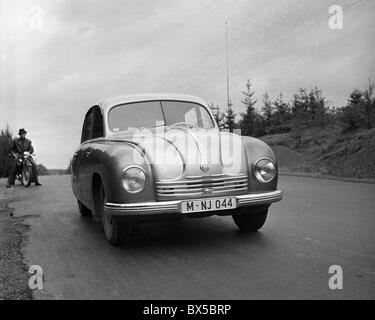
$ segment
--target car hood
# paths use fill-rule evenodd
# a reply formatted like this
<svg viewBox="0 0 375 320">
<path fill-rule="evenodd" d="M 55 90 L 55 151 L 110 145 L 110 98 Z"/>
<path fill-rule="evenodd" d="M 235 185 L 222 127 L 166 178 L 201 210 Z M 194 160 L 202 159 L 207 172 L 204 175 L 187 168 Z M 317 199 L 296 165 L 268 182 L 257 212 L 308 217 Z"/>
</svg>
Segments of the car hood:
<svg viewBox="0 0 375 320">
<path fill-rule="evenodd" d="M 153 169 L 153 174 L 157 181 L 161 181 L 174 180 L 182 178 L 222 175 L 230 175 L 247 174 L 246 156 L 243 148 L 241 136 L 226 132 L 221 132 L 215 128 L 211 129 L 176 127 L 162 127 L 149 130 L 139 130 L 131 134 L 123 134 L 119 133 L 107 138 L 113 141 L 136 144 L 144 153 Z"/>
</svg>

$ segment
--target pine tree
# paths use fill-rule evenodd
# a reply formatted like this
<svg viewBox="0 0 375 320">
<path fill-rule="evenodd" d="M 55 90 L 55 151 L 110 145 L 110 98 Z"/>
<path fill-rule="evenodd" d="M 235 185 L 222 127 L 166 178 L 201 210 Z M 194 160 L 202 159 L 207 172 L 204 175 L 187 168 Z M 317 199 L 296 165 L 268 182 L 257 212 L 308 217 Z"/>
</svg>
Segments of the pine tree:
<svg viewBox="0 0 375 320">
<path fill-rule="evenodd" d="M 315 88 L 311 90 L 308 96 L 309 97 L 308 106 L 309 117 L 313 126 L 318 125 L 322 127 L 325 125 L 325 118 L 327 111 L 326 101 L 325 97 L 322 96 L 322 91 L 315 87 Z"/>
<path fill-rule="evenodd" d="M 222 115 L 223 119 L 223 128 L 229 131 L 229 132 L 233 132 L 234 129 L 236 129 L 237 125 L 235 120 L 236 116 L 235 112 L 233 111 L 231 102 L 229 102 L 229 105 L 226 111 Z"/>
<path fill-rule="evenodd" d="M 363 95 L 363 105 L 362 112 L 365 119 L 367 129 L 371 129 L 373 126 L 373 122 L 375 115 L 375 101 L 374 92 L 375 86 L 374 82 L 370 79 L 367 88 L 364 90 Z"/>
<path fill-rule="evenodd" d="M 304 88 L 300 88 L 298 92 L 294 95 L 292 103 L 292 114 L 294 121 L 294 123 L 296 127 L 300 127 L 304 125 L 307 121 L 308 117 L 308 103 L 309 99 L 305 89 Z"/>
<path fill-rule="evenodd" d="M 9 152 L 11 145 L 13 141 L 13 136 L 11 131 L 8 125 L 7 125 L 6 129 L 0 131 L 0 177 L 6 177 L 8 173 L 12 160 L 9 156 Z"/>
<path fill-rule="evenodd" d="M 212 102 L 209 106 L 214 116 L 215 120 L 217 123 L 220 129 L 224 129 L 224 125 L 225 117 L 224 113 L 222 113 L 220 108 L 217 104 L 216 107 Z"/>
<path fill-rule="evenodd" d="M 280 92 L 279 98 L 276 99 L 273 103 L 273 104 L 275 111 L 275 124 L 278 125 L 284 125 L 285 123 L 285 121 L 289 120 L 289 115 L 290 109 L 289 104 L 284 101 L 282 92 L 281 94 Z"/>
<path fill-rule="evenodd" d="M 274 109 L 269 96 L 268 92 L 265 92 L 264 96 L 263 94 L 263 106 L 261 112 L 262 110 L 262 115 L 264 119 L 266 128 L 270 128 L 272 124 L 273 112 Z"/>
<path fill-rule="evenodd" d="M 363 122 L 363 116 L 360 111 L 364 100 L 363 96 L 364 96 L 363 92 L 359 89 L 354 89 L 349 96 L 347 105 L 342 109 L 342 120 L 344 127 L 344 131 L 351 131 L 355 130 L 359 128 Z"/>
<path fill-rule="evenodd" d="M 253 99 L 253 97 L 255 93 L 253 90 L 252 92 L 251 83 L 249 79 L 246 84 L 246 91 L 242 91 L 245 97 L 243 98 L 245 99 L 240 102 L 246 107 L 246 111 L 245 113 L 241 113 L 242 120 L 241 121 L 241 134 L 245 136 L 253 136 L 255 132 L 255 127 L 256 115 L 255 106 L 257 102 L 257 101 Z"/>
</svg>

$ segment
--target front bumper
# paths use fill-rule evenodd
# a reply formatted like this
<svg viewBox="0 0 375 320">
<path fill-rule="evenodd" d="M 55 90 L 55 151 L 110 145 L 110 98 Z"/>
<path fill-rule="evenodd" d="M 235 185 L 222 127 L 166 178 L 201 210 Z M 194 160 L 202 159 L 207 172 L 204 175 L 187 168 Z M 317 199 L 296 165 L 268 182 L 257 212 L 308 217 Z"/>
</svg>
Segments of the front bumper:
<svg viewBox="0 0 375 320">
<path fill-rule="evenodd" d="M 151 215 L 155 216 L 156 215 L 175 214 L 179 216 L 184 216 L 185 214 L 181 213 L 181 203 L 188 200 L 172 200 L 174 201 L 147 202 L 119 204 L 115 203 L 106 203 L 104 207 L 105 213 L 115 216 L 130 217 L 134 217 Z M 254 193 L 236 196 L 235 197 L 237 201 L 237 207 L 256 206 L 269 205 L 282 199 L 283 195 L 281 190 L 258 193 Z M 212 212 L 210 213 L 214 214 L 216 213 Z M 188 199 L 193 200 L 195 199 Z"/>
</svg>

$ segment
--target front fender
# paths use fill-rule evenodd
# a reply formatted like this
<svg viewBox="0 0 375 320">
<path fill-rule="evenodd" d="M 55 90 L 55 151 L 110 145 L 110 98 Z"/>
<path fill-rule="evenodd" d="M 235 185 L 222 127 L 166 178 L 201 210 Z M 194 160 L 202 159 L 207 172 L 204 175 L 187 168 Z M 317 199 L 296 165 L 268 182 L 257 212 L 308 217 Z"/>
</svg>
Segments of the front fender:
<svg viewBox="0 0 375 320">
<path fill-rule="evenodd" d="M 246 158 L 248 165 L 249 188 L 249 192 L 270 191 L 277 189 L 278 179 L 278 166 L 276 157 L 273 151 L 267 144 L 260 140 L 252 137 L 243 136 L 242 141 Z M 276 169 L 276 176 L 273 180 L 268 183 L 263 183 L 259 182 L 255 177 L 254 170 L 255 165 L 258 160 L 265 157 L 265 158 L 269 158 L 275 163 Z"/>
<path fill-rule="evenodd" d="M 95 174 L 99 174 L 103 182 L 106 194 L 106 198 L 107 202 L 120 203 L 148 201 L 155 199 L 154 181 L 150 164 L 144 153 L 135 144 L 123 142 L 119 143 L 113 143 L 105 142 L 100 145 L 94 146 L 94 150 L 91 154 L 91 161 L 93 170 L 91 175 L 93 180 L 94 179 Z M 120 177 L 125 169 L 131 165 L 136 165 L 140 167 L 144 170 L 147 177 L 146 186 L 140 193 L 134 194 L 127 193 L 123 187 L 122 182 Z M 93 181 L 91 185 L 93 186 Z"/>
</svg>

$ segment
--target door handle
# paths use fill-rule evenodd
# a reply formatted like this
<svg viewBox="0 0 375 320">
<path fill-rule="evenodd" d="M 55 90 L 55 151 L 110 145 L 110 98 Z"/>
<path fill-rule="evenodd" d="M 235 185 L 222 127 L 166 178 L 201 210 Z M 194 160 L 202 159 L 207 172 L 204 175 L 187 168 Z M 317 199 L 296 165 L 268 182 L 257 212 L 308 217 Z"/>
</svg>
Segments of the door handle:
<svg viewBox="0 0 375 320">
<path fill-rule="evenodd" d="M 89 157 L 89 156 L 91 152 L 92 151 L 86 151 L 85 155 L 87 156 L 85 157 Z"/>
</svg>

